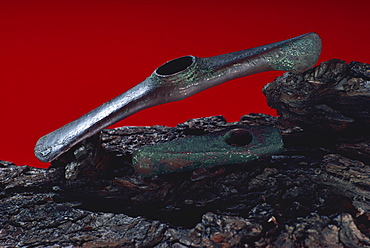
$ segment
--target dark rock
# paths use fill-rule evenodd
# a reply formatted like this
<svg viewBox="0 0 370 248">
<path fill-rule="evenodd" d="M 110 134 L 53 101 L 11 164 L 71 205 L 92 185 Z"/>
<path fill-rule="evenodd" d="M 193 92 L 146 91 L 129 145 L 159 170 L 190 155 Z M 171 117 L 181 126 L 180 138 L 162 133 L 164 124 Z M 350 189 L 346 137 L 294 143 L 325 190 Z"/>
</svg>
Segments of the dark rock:
<svg viewBox="0 0 370 248">
<path fill-rule="evenodd" d="M 267 98 L 268 104 L 273 108 L 277 109 L 279 115 L 281 116 L 280 121 L 285 122 L 285 124 L 302 126 L 307 129 L 337 131 L 341 131 L 348 128 L 364 128 L 370 124 L 370 84 L 369 77 L 370 65 L 357 62 L 352 62 L 348 64 L 344 61 L 334 59 L 323 63 L 312 69 L 300 74 L 290 73 L 286 73 L 282 76 L 277 78 L 274 82 L 268 84 L 264 87 L 263 91 Z"/>
<path fill-rule="evenodd" d="M 15 165 L 9 162 L 0 161 L 0 247 L 219 247 L 370 247 L 370 187 L 369 144 L 370 136 L 366 126 L 369 122 L 368 95 L 369 65 L 356 62 L 348 64 L 338 60 L 331 60 L 307 72 L 300 74 L 286 74 L 264 88 L 269 103 L 279 111 L 279 118 L 261 114 L 244 115 L 239 122 L 227 123 L 222 116 L 193 119 L 173 127 L 156 126 L 152 127 L 125 127 L 107 130 L 77 145 L 47 169 L 41 169 Z M 278 127 L 283 135 L 285 146 L 283 153 L 247 163 L 199 170 L 145 178 L 138 176 L 131 165 L 131 154 L 142 146 L 217 131 L 237 124 Z"/>
</svg>

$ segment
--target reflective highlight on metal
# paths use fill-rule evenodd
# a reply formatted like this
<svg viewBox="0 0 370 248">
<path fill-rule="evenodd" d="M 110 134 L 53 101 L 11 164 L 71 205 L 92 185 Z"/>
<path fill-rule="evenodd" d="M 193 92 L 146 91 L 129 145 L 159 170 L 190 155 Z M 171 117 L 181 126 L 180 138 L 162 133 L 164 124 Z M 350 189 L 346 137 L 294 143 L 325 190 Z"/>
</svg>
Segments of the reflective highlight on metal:
<svg viewBox="0 0 370 248">
<path fill-rule="evenodd" d="M 139 84 L 127 91 L 77 119 L 54 131 L 40 138 L 36 144 L 34 152 L 37 158 L 44 162 L 49 162 L 54 160 L 78 143 L 107 127 L 139 111 L 157 105 L 184 99 L 199 92 L 236 78 L 247 76 L 253 74 L 272 70 L 295 71 L 303 71 L 312 67 L 317 61 L 321 52 L 321 38 L 315 33 L 309 33 L 291 39 L 249 49 L 212 57 L 202 58 L 191 56 L 186 56 L 171 60 L 158 68 L 147 78 Z"/>
<path fill-rule="evenodd" d="M 133 154 L 133 164 L 136 171 L 140 174 L 145 177 L 201 168 L 232 164 L 241 164 L 269 155 L 281 153 L 283 149 L 283 143 L 281 135 L 278 129 L 273 127 L 265 127 L 237 126 L 220 131 L 200 136 L 195 136 L 158 144 L 141 148 Z"/>
</svg>

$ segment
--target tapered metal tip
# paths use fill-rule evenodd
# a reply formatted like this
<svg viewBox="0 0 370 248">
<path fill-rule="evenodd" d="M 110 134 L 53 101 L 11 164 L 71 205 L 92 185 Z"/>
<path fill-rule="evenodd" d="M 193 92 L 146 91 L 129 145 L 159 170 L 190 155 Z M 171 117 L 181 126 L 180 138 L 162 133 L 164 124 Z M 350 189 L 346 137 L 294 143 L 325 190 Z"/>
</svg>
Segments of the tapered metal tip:
<svg viewBox="0 0 370 248">
<path fill-rule="evenodd" d="M 275 70 L 287 71 L 294 72 L 302 72 L 307 70 L 313 67 L 317 62 L 321 53 L 322 48 L 322 44 L 321 39 L 318 34 L 314 33 L 309 33 L 296 37 L 286 41 L 279 46 L 278 51 L 274 55 L 274 56 L 269 58 L 269 65 Z"/>
</svg>

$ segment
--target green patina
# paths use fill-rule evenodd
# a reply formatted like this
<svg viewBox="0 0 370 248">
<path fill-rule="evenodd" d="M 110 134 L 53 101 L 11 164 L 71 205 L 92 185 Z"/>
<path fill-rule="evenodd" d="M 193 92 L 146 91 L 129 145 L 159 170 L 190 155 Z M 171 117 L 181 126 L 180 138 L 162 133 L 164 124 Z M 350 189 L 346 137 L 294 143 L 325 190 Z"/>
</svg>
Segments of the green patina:
<svg viewBox="0 0 370 248">
<path fill-rule="evenodd" d="M 219 165 L 238 164 L 242 164 L 259 158 L 265 156 L 282 152 L 283 144 L 279 130 L 273 127 L 259 127 L 240 126 L 230 128 L 217 132 L 200 136 L 196 136 L 144 147 L 134 153 L 133 158 L 133 163 L 136 171 L 144 176 L 150 176 L 200 168 L 211 167 Z M 230 134 L 233 135 L 235 130 L 243 130 L 251 134 L 250 139 L 244 144 L 239 142 L 240 138 L 235 141 L 230 138 Z"/>
<path fill-rule="evenodd" d="M 267 57 L 269 64 L 274 70 L 289 71 L 303 71 L 309 69 L 315 63 L 316 63 L 320 55 L 322 46 L 320 37 L 316 33 L 312 33 L 303 38 L 297 39 L 293 39 L 289 42 L 284 43 L 279 47 L 277 52 L 272 54 Z"/>
<path fill-rule="evenodd" d="M 150 77 L 155 81 L 158 86 L 175 86 L 185 87 L 194 86 L 204 81 L 204 79 L 210 78 L 214 76 L 214 69 L 210 67 L 206 67 L 201 65 L 202 64 L 197 61 L 185 69 L 176 73 L 172 75 L 168 75 L 164 77 L 158 75 L 154 73 Z"/>
</svg>

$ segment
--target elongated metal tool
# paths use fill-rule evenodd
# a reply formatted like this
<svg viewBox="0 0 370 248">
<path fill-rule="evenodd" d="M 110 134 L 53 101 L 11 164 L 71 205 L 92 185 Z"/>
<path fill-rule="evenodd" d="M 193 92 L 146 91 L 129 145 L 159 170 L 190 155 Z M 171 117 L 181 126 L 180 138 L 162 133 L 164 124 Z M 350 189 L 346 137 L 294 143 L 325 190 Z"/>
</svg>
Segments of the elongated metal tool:
<svg viewBox="0 0 370 248">
<path fill-rule="evenodd" d="M 133 164 L 136 171 L 140 174 L 145 177 L 201 168 L 211 167 L 219 165 L 238 164 L 242 164 L 266 156 L 281 153 L 283 149 L 283 143 L 281 135 L 277 128 L 271 127 L 236 126 L 220 131 L 204 135 L 190 137 L 158 144 L 151 146 L 145 146 L 134 152 L 133 157 Z"/>
<path fill-rule="evenodd" d="M 291 39 L 245 50 L 207 58 L 201 58 L 193 56 L 185 56 L 169 61 L 158 68 L 147 78 L 139 84 L 127 91 L 77 119 L 54 131 L 40 138 L 36 144 L 34 152 L 37 158 L 44 162 L 49 162 L 54 160 L 78 143 L 107 127 L 139 111 L 157 105 L 184 99 L 199 92 L 233 79 L 271 70 L 292 71 L 303 71 L 312 67 L 317 61 L 321 52 L 321 40 L 316 33 L 309 33 Z"/>
</svg>

